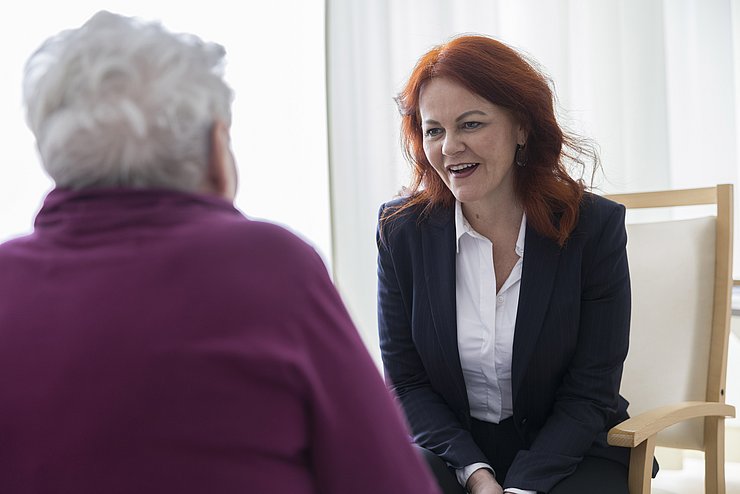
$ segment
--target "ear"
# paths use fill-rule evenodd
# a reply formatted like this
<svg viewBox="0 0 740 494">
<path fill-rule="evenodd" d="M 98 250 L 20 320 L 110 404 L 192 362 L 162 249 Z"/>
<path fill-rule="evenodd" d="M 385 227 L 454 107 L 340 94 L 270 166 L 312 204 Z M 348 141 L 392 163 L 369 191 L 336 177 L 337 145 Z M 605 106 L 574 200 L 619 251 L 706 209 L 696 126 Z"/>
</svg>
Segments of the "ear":
<svg viewBox="0 0 740 494">
<path fill-rule="evenodd" d="M 526 128 L 524 126 L 520 124 L 518 127 L 517 136 L 517 144 L 518 144 L 522 146 L 526 145 L 526 144 L 528 137 L 528 132 Z"/>
<path fill-rule="evenodd" d="M 236 168 L 233 154 L 230 148 L 230 139 L 228 130 L 225 123 L 220 120 L 216 120 L 212 126 L 209 139 L 210 143 L 210 148 L 207 177 L 205 186 L 206 191 L 230 201 L 234 200 L 236 194 L 237 182 Z"/>
</svg>

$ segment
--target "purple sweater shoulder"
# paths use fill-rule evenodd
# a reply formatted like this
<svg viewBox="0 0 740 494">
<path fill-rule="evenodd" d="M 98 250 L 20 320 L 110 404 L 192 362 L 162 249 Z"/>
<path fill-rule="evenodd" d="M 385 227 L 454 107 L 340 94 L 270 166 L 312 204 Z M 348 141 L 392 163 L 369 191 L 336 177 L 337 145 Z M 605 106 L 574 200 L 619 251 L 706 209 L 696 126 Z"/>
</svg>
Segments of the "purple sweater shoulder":
<svg viewBox="0 0 740 494">
<path fill-rule="evenodd" d="M 6 494 L 55 493 L 268 493 L 436 493 L 434 482 L 410 446 L 406 428 L 323 265 L 313 248 L 280 226 L 248 219 L 224 201 L 199 195 L 167 191 L 112 190 L 83 192 L 56 190 L 47 197 L 32 234 L 0 245 L 0 490 Z"/>
</svg>

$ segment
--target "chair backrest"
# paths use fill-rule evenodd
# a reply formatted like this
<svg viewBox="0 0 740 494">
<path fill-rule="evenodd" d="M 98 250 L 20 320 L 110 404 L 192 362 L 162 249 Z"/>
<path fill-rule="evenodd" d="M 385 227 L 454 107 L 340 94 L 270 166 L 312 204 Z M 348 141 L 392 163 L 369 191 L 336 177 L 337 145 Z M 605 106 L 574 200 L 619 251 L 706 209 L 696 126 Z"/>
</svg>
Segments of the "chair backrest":
<svg viewBox="0 0 740 494">
<path fill-rule="evenodd" d="M 716 204 L 716 216 L 642 223 L 633 223 L 628 219 L 628 256 L 632 286 L 632 311 L 630 345 L 620 392 L 630 403 L 630 412 L 634 415 L 661 406 L 686 401 L 724 402 L 731 303 L 732 273 L 732 184 L 708 188 L 614 195 L 607 197 L 625 205 L 628 210 L 642 208 L 672 208 L 697 205 Z M 704 450 L 704 426 L 702 418 L 668 428 L 657 435 L 656 445 L 687 449 Z"/>
</svg>

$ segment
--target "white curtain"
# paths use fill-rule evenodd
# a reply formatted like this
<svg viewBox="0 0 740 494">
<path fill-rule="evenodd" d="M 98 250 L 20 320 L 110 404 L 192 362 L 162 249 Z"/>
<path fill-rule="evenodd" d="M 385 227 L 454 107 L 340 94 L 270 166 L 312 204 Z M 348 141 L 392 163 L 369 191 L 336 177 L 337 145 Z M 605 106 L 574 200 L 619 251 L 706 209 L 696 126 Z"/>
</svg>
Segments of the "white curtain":
<svg viewBox="0 0 740 494">
<path fill-rule="evenodd" d="M 375 306 L 375 229 L 378 206 L 393 196 L 408 179 L 408 168 L 400 153 L 397 112 L 393 100 L 420 54 L 455 34 L 472 32 L 492 35 L 535 58 L 554 81 L 561 120 L 566 126 L 595 140 L 600 146 L 604 174 L 596 183 L 600 192 L 616 192 L 695 187 L 737 181 L 740 149 L 740 0 L 472 0 L 327 0 L 327 47 L 330 162 L 334 277 L 373 356 L 378 359 Z"/>
</svg>

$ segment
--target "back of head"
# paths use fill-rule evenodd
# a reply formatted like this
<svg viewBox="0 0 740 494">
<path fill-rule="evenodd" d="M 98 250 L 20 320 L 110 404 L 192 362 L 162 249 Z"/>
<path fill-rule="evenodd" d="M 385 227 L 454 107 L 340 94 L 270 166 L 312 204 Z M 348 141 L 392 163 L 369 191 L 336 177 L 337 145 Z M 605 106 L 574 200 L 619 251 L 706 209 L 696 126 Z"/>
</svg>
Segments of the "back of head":
<svg viewBox="0 0 740 494">
<path fill-rule="evenodd" d="M 96 187 L 166 188 L 193 191 L 201 185 L 206 173 L 209 154 L 209 132 L 215 120 L 230 123 L 232 92 L 222 79 L 224 50 L 220 45 L 204 42 L 195 36 L 169 33 L 159 23 L 149 23 L 103 11 L 98 13 L 79 28 L 62 32 L 44 42 L 26 63 L 23 85 L 28 124 L 35 136 L 44 167 L 58 187 L 77 189 Z"/>
</svg>

